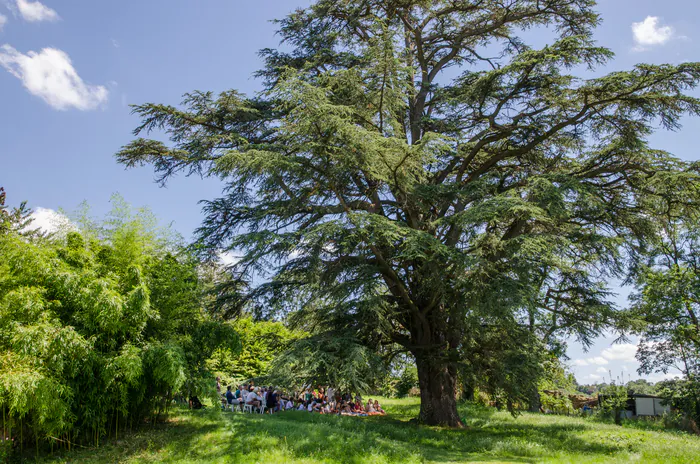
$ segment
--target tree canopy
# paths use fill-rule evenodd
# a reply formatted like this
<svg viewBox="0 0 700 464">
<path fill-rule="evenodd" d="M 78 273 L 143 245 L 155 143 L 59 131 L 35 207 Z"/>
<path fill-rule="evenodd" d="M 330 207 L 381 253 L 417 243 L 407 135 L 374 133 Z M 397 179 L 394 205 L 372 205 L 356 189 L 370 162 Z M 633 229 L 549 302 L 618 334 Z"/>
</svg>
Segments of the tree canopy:
<svg viewBox="0 0 700 464">
<path fill-rule="evenodd" d="M 141 137 L 121 149 L 116 158 L 127 167 L 151 164 L 162 182 L 179 173 L 218 176 L 227 184 L 222 197 L 206 201 L 199 237 L 206 251 L 239 250 L 244 256 L 236 267 L 243 277 L 264 276 L 248 296 L 266 307 L 296 315 L 314 336 L 337 334 L 389 357 L 398 351 L 410 352 L 416 361 L 421 393 L 420 419 L 427 424 L 461 425 L 454 398 L 460 368 L 476 369 L 497 359 L 491 388 L 507 392 L 509 404 L 525 399 L 538 380 L 539 355 L 562 334 L 578 336 L 584 343 L 616 320 L 615 306 L 608 300 L 610 278 L 623 277 L 658 227 L 646 212 L 662 197 L 677 198 L 662 185 L 698 181 L 697 169 L 650 145 L 647 138 L 656 128 L 678 130 L 682 116 L 699 114 L 700 101 L 686 94 L 698 84 L 700 64 L 639 65 L 630 70 L 585 79 L 578 76 L 587 69 L 596 70 L 614 58 L 611 51 L 595 44 L 591 35 L 600 20 L 593 0 L 321 0 L 278 21 L 280 35 L 290 51 L 262 50 L 264 92 L 250 98 L 235 91 L 189 93 L 180 107 L 146 103 L 133 109 L 143 119 L 134 134 L 158 131 L 170 137 L 170 144 Z M 519 33 L 534 27 L 548 27 L 556 37 L 540 50 L 528 45 Z M 505 365 L 519 370 L 511 376 Z"/>
</svg>

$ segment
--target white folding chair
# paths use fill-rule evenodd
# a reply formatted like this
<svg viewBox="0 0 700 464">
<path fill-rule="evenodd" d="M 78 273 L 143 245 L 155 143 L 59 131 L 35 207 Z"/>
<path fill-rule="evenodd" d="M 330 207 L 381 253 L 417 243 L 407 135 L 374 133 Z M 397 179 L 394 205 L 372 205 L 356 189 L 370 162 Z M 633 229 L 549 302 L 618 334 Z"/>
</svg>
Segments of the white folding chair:
<svg viewBox="0 0 700 464">
<path fill-rule="evenodd" d="M 247 412 L 253 413 L 253 405 L 245 403 L 243 407 L 243 411 L 244 413 Z"/>
</svg>

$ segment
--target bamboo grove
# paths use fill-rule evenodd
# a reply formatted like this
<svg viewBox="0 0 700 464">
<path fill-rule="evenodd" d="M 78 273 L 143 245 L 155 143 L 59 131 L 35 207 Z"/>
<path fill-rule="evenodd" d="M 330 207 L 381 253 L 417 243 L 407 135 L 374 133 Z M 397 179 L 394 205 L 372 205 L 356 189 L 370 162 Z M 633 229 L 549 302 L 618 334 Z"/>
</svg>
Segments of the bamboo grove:
<svg viewBox="0 0 700 464">
<path fill-rule="evenodd" d="M 2 437 L 10 437 L 16 449 L 29 445 L 46 448 L 99 445 L 100 439 L 106 436 L 118 437 L 124 430 L 155 422 L 168 408 L 175 396 L 206 395 L 212 391 L 213 377 L 205 367 L 205 361 L 215 349 L 237 349 L 238 340 L 230 325 L 216 321 L 205 309 L 207 285 L 197 261 L 168 234 L 156 227 L 153 217 L 146 211 L 133 212 L 116 196 L 113 210 L 104 222 L 91 221 L 86 214 L 72 226 L 49 236 L 32 229 L 26 208 L 11 210 L 3 205 L 0 214 L 0 399 Z"/>
</svg>

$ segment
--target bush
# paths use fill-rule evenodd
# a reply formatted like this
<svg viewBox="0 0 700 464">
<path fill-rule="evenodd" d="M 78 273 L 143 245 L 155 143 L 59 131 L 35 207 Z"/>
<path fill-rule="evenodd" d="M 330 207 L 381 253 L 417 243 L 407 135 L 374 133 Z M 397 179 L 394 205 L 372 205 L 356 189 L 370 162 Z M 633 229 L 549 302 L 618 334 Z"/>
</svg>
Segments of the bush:
<svg viewBox="0 0 700 464">
<path fill-rule="evenodd" d="M 600 391 L 601 401 L 601 405 L 603 413 L 614 418 L 615 423 L 618 425 L 622 425 L 622 412 L 626 410 L 628 398 L 628 391 L 625 386 L 612 383 L 612 384 L 606 386 Z"/>
<path fill-rule="evenodd" d="M 418 387 L 418 380 L 417 369 L 414 367 L 407 366 L 402 372 L 396 384 L 396 396 L 400 398 L 408 396 L 416 396 L 420 394 Z"/>
</svg>

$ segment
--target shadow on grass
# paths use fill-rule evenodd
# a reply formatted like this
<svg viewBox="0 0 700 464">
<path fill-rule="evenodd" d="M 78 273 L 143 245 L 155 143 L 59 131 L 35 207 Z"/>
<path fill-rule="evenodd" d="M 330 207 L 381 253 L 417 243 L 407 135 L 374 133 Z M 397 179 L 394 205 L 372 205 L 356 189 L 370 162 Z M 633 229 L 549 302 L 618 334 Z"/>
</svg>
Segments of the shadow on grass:
<svg viewBox="0 0 700 464">
<path fill-rule="evenodd" d="M 415 406 L 389 405 L 390 416 L 360 418 L 318 415 L 294 411 L 265 416 L 226 412 L 216 410 L 196 411 L 183 410 L 176 413 L 172 422 L 132 434 L 126 440 L 112 441 L 103 448 L 71 455 L 70 462 L 233 462 L 284 462 L 295 461 L 334 463 L 406 463 L 431 461 L 508 462 L 536 462 L 559 454 L 576 455 L 585 460 L 587 456 L 612 456 L 629 451 L 615 443 L 586 440 L 581 435 L 593 425 L 571 421 L 536 423 L 526 420 L 509 420 L 505 415 L 495 418 L 492 410 L 473 408 L 462 409 L 470 427 L 460 430 L 421 426 L 408 421 L 418 412 Z"/>
<path fill-rule="evenodd" d="M 304 412 L 287 412 L 279 415 L 261 417 L 233 415 L 228 418 L 236 436 L 235 452 L 255 454 L 260 447 L 269 446 L 281 447 L 286 455 L 291 455 L 296 458 L 310 458 L 325 462 L 364 463 L 374 459 L 384 462 L 462 461 L 480 461 L 507 460 L 519 462 L 534 462 L 559 452 L 589 455 L 610 455 L 627 450 L 613 445 L 586 441 L 577 436 L 590 427 L 583 424 L 559 424 L 537 425 L 515 422 L 462 430 L 425 427 L 390 417 L 361 418 L 311 415 Z"/>
</svg>

